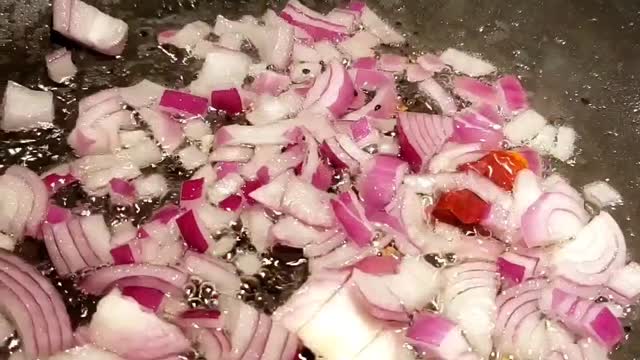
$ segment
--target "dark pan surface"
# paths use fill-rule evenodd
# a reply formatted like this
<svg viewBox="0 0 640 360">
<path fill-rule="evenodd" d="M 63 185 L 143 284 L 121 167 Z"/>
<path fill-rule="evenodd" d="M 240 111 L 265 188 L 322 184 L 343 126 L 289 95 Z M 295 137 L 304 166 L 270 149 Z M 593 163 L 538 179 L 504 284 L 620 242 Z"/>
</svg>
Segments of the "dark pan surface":
<svg viewBox="0 0 640 360">
<path fill-rule="evenodd" d="M 497 65 L 502 72 L 521 74 L 527 87 L 532 93 L 535 108 L 555 122 L 572 125 L 579 134 L 579 152 L 573 164 L 558 166 L 578 188 L 591 181 L 608 179 L 624 195 L 625 203 L 613 211 L 624 231 L 632 257 L 640 259 L 640 136 L 640 1 L 628 0 L 417 0 L 381 0 L 368 2 L 407 35 L 414 50 L 437 50 L 452 46 L 479 53 Z M 280 7 L 285 1 L 111 0 L 94 0 L 89 2 L 117 17 L 123 18 L 130 26 L 129 44 L 123 58 L 114 60 L 86 51 L 74 51 L 74 59 L 81 71 L 72 87 L 55 88 L 58 112 L 57 123 L 67 131 L 73 126 L 78 98 L 110 86 L 125 86 L 146 78 L 175 88 L 187 83 L 200 64 L 179 54 L 165 53 L 154 44 L 157 31 L 182 25 L 197 19 L 212 22 L 219 13 L 232 17 L 242 13 L 260 14 L 268 7 Z M 0 92 L 8 79 L 30 86 L 54 87 L 46 77 L 43 57 L 52 47 L 51 42 L 76 48 L 50 32 L 51 7 L 48 0 L 0 0 Z M 70 155 L 64 141 L 66 134 L 59 131 L 34 131 L 28 133 L 0 134 L 0 169 L 15 163 L 27 164 L 36 171 Z M 614 359 L 640 359 L 640 321 L 632 324 L 631 340 L 615 354 Z M 321 9 L 336 5 L 337 1 L 304 1 L 308 5 Z"/>
</svg>

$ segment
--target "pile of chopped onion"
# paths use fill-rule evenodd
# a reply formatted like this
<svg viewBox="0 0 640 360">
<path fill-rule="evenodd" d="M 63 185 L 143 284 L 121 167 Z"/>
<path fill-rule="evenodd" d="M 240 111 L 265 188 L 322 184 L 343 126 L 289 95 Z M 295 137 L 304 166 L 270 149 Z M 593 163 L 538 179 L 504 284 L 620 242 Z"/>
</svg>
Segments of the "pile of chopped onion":
<svg viewBox="0 0 640 360">
<path fill-rule="evenodd" d="M 640 265 L 629 261 L 623 232 L 610 213 L 586 211 L 585 200 L 599 208 L 621 203 L 622 196 L 606 182 L 593 182 L 584 187 L 584 197 L 560 176 L 547 173 L 542 155 L 566 161 L 573 157 L 577 132 L 566 126 L 554 127 L 530 106 L 527 93 L 516 75 L 494 76 L 498 69 L 485 59 L 455 48 L 408 57 L 385 52 L 379 45 L 398 46 L 406 38 L 360 0 L 323 14 L 292 0 L 280 11 L 232 20 L 219 16 L 214 23 L 198 21 L 156 34 L 159 44 L 178 47 L 205 61 L 195 80 L 183 89 L 170 89 L 146 80 L 128 87 L 102 90 L 78 102 L 78 119 L 67 140 L 77 157 L 40 175 L 22 166 L 10 166 L 0 179 L 0 308 L 7 321 L 0 322 L 0 340 L 7 341 L 14 330 L 21 341 L 13 356 L 25 359 L 106 359 L 153 360 L 182 358 L 191 352 L 205 359 L 297 360 L 305 348 L 326 360 L 487 359 L 495 355 L 520 359 L 603 360 L 624 338 L 625 311 L 640 298 Z M 53 30 L 106 55 L 120 55 L 125 48 L 128 25 L 79 0 L 53 1 Z M 309 277 L 271 316 L 239 300 L 274 261 L 273 255 L 283 246 L 303 256 L 297 263 L 308 263 Z M 22 241 L 42 241 L 57 277 L 73 280 L 81 292 L 98 298 L 97 310 L 73 329 L 61 294 L 35 267 L 10 253 Z M 7 83 L 2 129 L 10 131 L 53 123 L 53 94 Z M 56 203 L 56 194 L 72 184 L 120 209 L 155 202 L 154 214 L 144 219 L 122 219 L 112 224 L 86 204 Z M 395 84 L 404 79 L 415 82 L 438 114 L 406 111 Z M 76 73 L 69 51 L 61 49 L 46 57 L 50 77 L 61 84 Z M 177 180 L 159 173 L 160 162 L 174 164 L 188 174 Z M 212 113 L 243 123 L 229 123 L 216 129 L 208 122 Z M 245 40 L 257 50 L 260 63 L 243 51 Z"/>
</svg>

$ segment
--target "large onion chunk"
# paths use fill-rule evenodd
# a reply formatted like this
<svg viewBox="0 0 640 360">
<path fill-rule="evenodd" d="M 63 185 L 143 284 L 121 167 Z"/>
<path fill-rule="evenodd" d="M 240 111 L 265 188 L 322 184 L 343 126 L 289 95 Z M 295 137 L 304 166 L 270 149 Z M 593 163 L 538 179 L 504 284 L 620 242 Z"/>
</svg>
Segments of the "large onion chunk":
<svg viewBox="0 0 640 360">
<path fill-rule="evenodd" d="M 51 124 L 54 118 L 54 114 L 53 93 L 49 91 L 41 91 L 31 90 L 13 81 L 8 81 L 6 88 L 3 103 L 3 116 L 1 124 L 1 128 L 6 131 L 12 131 L 41 126 L 47 126 Z"/>
<path fill-rule="evenodd" d="M 91 340 L 97 345 L 110 350 L 126 358 L 149 359 L 155 359 L 178 354 L 188 350 L 190 344 L 179 328 L 160 319 L 154 314 L 144 311 L 136 301 L 122 296 L 119 290 L 114 290 L 99 301 L 96 312 L 93 316 L 88 329 Z"/>
</svg>

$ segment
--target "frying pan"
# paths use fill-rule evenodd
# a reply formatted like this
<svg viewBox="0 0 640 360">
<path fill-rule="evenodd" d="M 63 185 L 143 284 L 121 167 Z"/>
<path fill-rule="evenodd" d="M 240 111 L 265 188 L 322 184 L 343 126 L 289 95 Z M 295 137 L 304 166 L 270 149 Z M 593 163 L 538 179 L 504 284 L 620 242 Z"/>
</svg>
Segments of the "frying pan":
<svg viewBox="0 0 640 360">
<path fill-rule="evenodd" d="M 452 46 L 481 54 L 505 72 L 521 75 L 526 88 L 532 92 L 533 106 L 553 122 L 572 125 L 579 134 L 579 151 L 574 162 L 567 164 L 553 164 L 579 188 L 588 182 L 608 179 L 623 195 L 625 204 L 612 211 L 626 235 L 631 257 L 640 258 L 640 193 L 640 1 L 625 0 L 368 0 L 369 5 L 408 35 L 411 50 L 437 50 Z M 64 140 L 76 117 L 77 99 L 106 87 L 130 85 L 144 78 L 174 87 L 186 85 L 201 64 L 180 55 L 168 54 L 156 47 L 155 36 L 157 31 L 182 25 L 195 20 L 213 21 L 216 15 L 262 14 L 267 7 L 282 7 L 285 1 L 250 0 L 100 0 L 86 1 L 125 21 L 130 25 L 128 46 L 122 58 L 112 59 L 79 48 L 51 32 L 51 8 L 48 0 L 0 0 L 0 87 L 10 79 L 28 86 L 52 87 L 56 95 L 57 123 L 61 130 L 41 130 L 10 134 L 0 133 L 0 169 L 20 162 L 39 172 L 71 155 Z M 53 43 L 74 49 L 74 59 L 80 71 L 72 86 L 56 88 L 47 78 L 43 58 Z M 614 354 L 613 359 L 640 359 L 640 339 L 634 333 L 640 330 L 640 321 L 632 314 L 630 340 Z M 306 4 L 320 10 L 335 7 L 340 2 L 308 0 Z"/>
</svg>

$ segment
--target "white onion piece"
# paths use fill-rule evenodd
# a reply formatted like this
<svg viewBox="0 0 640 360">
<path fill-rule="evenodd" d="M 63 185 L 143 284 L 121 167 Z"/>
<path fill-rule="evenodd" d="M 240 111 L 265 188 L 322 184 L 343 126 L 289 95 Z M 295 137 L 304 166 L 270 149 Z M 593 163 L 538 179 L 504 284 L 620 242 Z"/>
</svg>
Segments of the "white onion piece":
<svg viewBox="0 0 640 360">
<path fill-rule="evenodd" d="M 62 83 L 75 75 L 77 71 L 77 68 L 72 60 L 72 54 L 65 48 L 61 48 L 46 55 L 45 59 L 48 73 L 50 79 L 57 83 Z"/>
<path fill-rule="evenodd" d="M 179 123 L 172 119 L 164 113 L 151 108 L 143 108 L 139 110 L 142 121 L 147 124 L 152 132 L 154 138 L 165 151 L 172 154 L 180 145 L 184 139 L 183 131 Z"/>
<path fill-rule="evenodd" d="M 296 115 L 302 108 L 303 98 L 294 91 L 288 91 L 276 97 L 268 94 L 260 95 L 253 106 L 253 110 L 247 113 L 247 120 L 254 125 L 264 125 L 276 122 Z"/>
<path fill-rule="evenodd" d="M 240 52 L 236 52 L 225 49 L 218 49 L 217 51 L 208 53 L 202 68 L 199 73 L 198 78 L 189 85 L 191 92 L 195 95 L 206 97 L 208 98 L 213 90 L 219 90 L 240 87 L 248 73 L 251 60 L 248 56 Z"/>
<path fill-rule="evenodd" d="M 490 63 L 459 50 L 451 48 L 449 48 L 440 55 L 440 59 L 446 64 L 452 67 L 456 71 L 467 75 L 476 77 L 490 74 L 496 71 L 496 67 Z"/>
<path fill-rule="evenodd" d="M 279 307 L 273 314 L 273 320 L 281 323 L 290 331 L 296 333 L 307 324 L 320 312 L 323 307 L 344 285 L 350 275 L 350 271 L 325 271 L 323 272 L 313 272 L 301 288 L 296 291 L 283 306 Z"/>
<path fill-rule="evenodd" d="M 185 255 L 184 260 L 184 265 L 189 272 L 213 284 L 218 292 L 229 295 L 234 294 L 240 289 L 241 285 L 240 278 L 236 275 L 234 266 L 220 259 L 188 251 Z"/>
<path fill-rule="evenodd" d="M 461 355 L 470 351 L 470 348 L 459 327 L 452 321 L 441 315 L 426 312 L 418 315 L 411 326 L 407 331 L 407 338 L 410 344 L 417 348 L 421 352 L 425 352 L 427 356 L 445 360 L 451 360 L 458 359 Z"/>
<path fill-rule="evenodd" d="M 406 42 L 406 39 L 399 33 L 378 16 L 375 12 L 365 5 L 361 13 L 361 22 L 367 30 L 380 39 L 383 44 L 396 45 Z"/>
<path fill-rule="evenodd" d="M 213 234 L 230 227 L 231 223 L 237 220 L 238 215 L 236 212 L 228 211 L 213 206 L 209 204 L 204 204 L 196 210 L 199 218 L 209 233 Z"/>
<path fill-rule="evenodd" d="M 234 261 L 235 265 L 242 274 L 247 275 L 252 275 L 257 274 L 262 266 L 262 262 L 260 258 L 257 254 L 253 253 L 244 253 L 237 256 Z"/>
<path fill-rule="evenodd" d="M 630 301 L 635 301 L 640 294 L 640 265 L 635 262 L 630 262 L 624 267 L 614 272 L 606 284 L 608 288 L 620 294 Z"/>
<path fill-rule="evenodd" d="M 207 193 L 207 199 L 213 204 L 217 204 L 232 195 L 238 193 L 241 188 L 245 183 L 244 179 L 240 175 L 236 173 L 232 173 L 227 175 L 223 178 L 212 184 L 208 186 Z"/>
<path fill-rule="evenodd" d="M 3 118 L 1 124 L 2 129 L 6 131 L 13 131 L 35 127 L 50 126 L 54 119 L 54 114 L 53 93 L 49 91 L 40 91 L 32 90 L 12 81 L 8 81 L 5 91 L 3 102 Z"/>
<path fill-rule="evenodd" d="M 380 39 L 369 32 L 365 31 L 359 31 L 351 37 L 339 43 L 337 47 L 339 50 L 353 59 L 376 56 L 373 48 L 377 46 L 381 43 Z"/>
<path fill-rule="evenodd" d="M 269 163 L 271 159 L 276 157 L 281 154 L 282 151 L 280 146 L 276 145 L 259 145 L 254 147 L 254 154 L 250 161 L 244 164 L 240 170 L 240 174 L 244 177 L 248 179 L 256 179 L 258 171 Z"/>
<path fill-rule="evenodd" d="M 271 181 L 270 183 L 262 186 L 248 194 L 248 196 L 266 207 L 277 211 L 282 210 L 282 203 L 284 195 L 289 183 L 290 178 L 294 177 L 292 173 L 288 172 L 285 172 Z"/>
<path fill-rule="evenodd" d="M 214 245 L 209 247 L 207 251 L 209 255 L 222 257 L 224 256 L 233 250 L 238 240 L 239 239 L 234 236 L 229 235 L 225 235 L 216 241 Z"/>
<path fill-rule="evenodd" d="M 284 120 L 270 124 L 258 126 L 232 125 L 228 125 L 221 128 L 215 133 L 215 142 L 216 146 L 247 145 L 247 144 L 256 145 L 285 145 L 295 141 L 295 134 L 294 130 L 300 125 L 302 125 L 300 119 L 294 119 Z"/>
<path fill-rule="evenodd" d="M 407 256 L 402 259 L 399 266 L 397 274 L 386 276 L 388 286 L 392 292 L 402 303 L 405 309 L 410 312 L 420 310 L 433 300 L 440 287 L 439 271 L 420 257 L 411 257 Z M 416 281 L 423 285 L 419 287 L 415 287 Z"/>
<path fill-rule="evenodd" d="M 547 120 L 541 115 L 534 110 L 530 109 L 519 114 L 504 126 L 504 136 L 514 145 L 522 145 L 527 141 L 536 137 L 544 129 L 547 124 Z"/>
<path fill-rule="evenodd" d="M 552 149 L 551 154 L 557 159 L 562 161 L 566 161 L 570 159 L 574 154 L 577 135 L 574 129 L 566 126 L 562 126 L 558 128 L 557 139 L 555 147 Z"/>
<path fill-rule="evenodd" d="M 253 207 L 242 212 L 241 217 L 242 223 L 245 227 L 252 244 L 260 254 L 265 251 L 271 244 L 272 238 L 271 234 L 273 225 L 272 221 L 269 219 L 264 210 L 258 207 Z"/>
<path fill-rule="evenodd" d="M 145 137 L 142 141 L 128 148 L 124 148 L 117 151 L 116 154 L 119 158 L 123 159 L 131 163 L 140 168 L 145 168 L 161 161 L 163 157 L 161 150 L 152 139 Z"/>
<path fill-rule="evenodd" d="M 497 275 L 497 268 L 494 263 L 471 262 L 450 268 L 443 272 L 443 313 L 449 318 L 457 322 L 460 327 L 464 332 L 467 339 L 477 354 L 483 357 L 488 357 L 492 350 L 492 333 L 496 315 L 496 310 L 495 298 L 498 286 Z"/>
<path fill-rule="evenodd" d="M 214 149 L 209 157 L 209 162 L 240 162 L 244 163 L 250 161 L 254 154 L 254 150 L 252 148 L 239 146 L 225 146 Z"/>
<path fill-rule="evenodd" d="M 284 217 L 279 219 L 277 223 L 272 227 L 271 231 L 274 237 L 280 242 L 293 247 L 302 248 L 309 244 L 315 244 L 323 242 L 335 234 L 336 232 L 320 230 L 304 224 L 293 217 L 289 216 Z"/>
<path fill-rule="evenodd" d="M 157 84 L 146 79 L 144 79 L 138 83 L 128 87 L 120 88 L 119 92 L 124 102 L 135 108 L 140 108 L 148 106 L 157 105 L 162 95 L 166 89 L 164 86 Z"/>
<path fill-rule="evenodd" d="M 196 21 L 186 25 L 171 36 L 167 37 L 159 37 L 159 44 L 170 44 L 180 48 L 189 49 L 193 48 L 199 40 L 205 39 L 212 31 L 212 28 L 206 23 L 202 21 Z"/>
<path fill-rule="evenodd" d="M 53 29 L 64 36 L 90 47 L 104 54 L 113 56 L 119 55 L 123 52 L 127 39 L 128 26 L 124 21 L 110 16 L 91 6 L 80 0 L 55 0 L 53 6 Z"/>
<path fill-rule="evenodd" d="M 207 163 L 207 155 L 201 151 L 195 146 L 191 145 L 179 151 L 178 154 L 180 161 L 185 168 L 189 170 L 197 169 Z"/>
<path fill-rule="evenodd" d="M 583 189 L 585 200 L 595 205 L 599 208 L 601 208 L 622 203 L 622 197 L 620 193 L 608 183 L 603 181 L 597 181 L 585 185 Z"/>
<path fill-rule="evenodd" d="M 576 202 L 580 204 L 580 206 L 584 207 L 584 200 L 580 193 L 574 188 L 569 184 L 568 180 L 557 174 L 553 174 L 543 179 L 542 184 L 545 192 L 550 192 L 561 193 L 571 198 Z"/>
<path fill-rule="evenodd" d="M 289 66 L 289 74 L 293 83 L 298 84 L 303 84 L 307 83 L 311 81 L 321 74 L 322 70 L 322 64 L 315 62 L 297 62 L 299 63 L 294 63 Z"/>
<path fill-rule="evenodd" d="M 88 329 L 91 340 L 97 345 L 110 350 L 127 358 L 150 359 L 155 359 L 170 355 L 175 355 L 187 350 L 190 344 L 178 328 L 158 318 L 155 314 L 144 311 L 136 301 L 122 296 L 118 290 L 114 290 L 103 298 L 99 302 Z"/>
<path fill-rule="evenodd" d="M 333 211 L 329 202 L 330 198 L 329 194 L 316 188 L 311 184 L 302 181 L 296 177 L 290 177 L 289 181 L 286 187 L 282 201 L 283 210 L 302 221 L 310 225 L 325 227 L 331 227 L 335 222 Z"/>
<path fill-rule="evenodd" d="M 564 245 L 553 253 L 553 262 L 556 268 L 555 273 L 583 285 L 599 285 L 605 283 L 615 271 L 623 267 L 626 259 L 626 246 L 624 236 L 616 221 L 607 212 L 603 212 L 593 218 L 576 236 L 573 240 Z"/>
<path fill-rule="evenodd" d="M 8 251 L 13 252 L 17 243 L 17 239 L 3 233 L 0 233 L 0 248 Z"/>
<path fill-rule="evenodd" d="M 539 133 L 533 139 L 528 142 L 528 145 L 534 149 L 544 154 L 550 154 L 554 147 L 555 146 L 556 138 L 558 131 L 556 127 L 552 125 L 545 125 Z"/>
<path fill-rule="evenodd" d="M 166 179 L 160 174 L 151 174 L 151 175 L 140 177 L 134 180 L 133 185 L 135 188 L 137 196 L 143 199 L 148 198 L 158 198 L 162 197 L 167 193 L 168 189 L 168 185 Z"/>
<path fill-rule="evenodd" d="M 300 338 L 306 346 L 318 356 L 329 359 L 343 359 L 352 358 L 365 349 L 365 347 L 375 339 L 378 333 L 382 330 L 383 324 L 373 318 L 361 309 L 347 287 L 343 288 L 322 307 L 317 315 L 298 332 Z M 336 326 L 336 319 L 340 319 L 340 326 Z"/>
<path fill-rule="evenodd" d="M 213 135 L 210 126 L 201 119 L 190 119 L 187 123 L 183 125 L 183 130 L 186 137 L 191 140 L 200 140 L 204 137 L 208 135 Z"/>
<path fill-rule="evenodd" d="M 442 87 L 437 81 L 432 78 L 428 78 L 418 84 L 419 89 L 425 93 L 435 101 L 442 111 L 443 114 L 447 115 L 455 113 L 457 110 L 457 108 L 453 98 L 449 92 Z"/>
<path fill-rule="evenodd" d="M 326 63 L 330 63 L 332 61 L 342 61 L 343 57 L 339 50 L 329 41 L 324 40 L 314 43 L 314 47 L 316 51 L 320 56 L 320 60 Z"/>
<path fill-rule="evenodd" d="M 97 191 L 106 187 L 111 179 L 118 178 L 129 180 L 133 179 L 141 175 L 140 169 L 128 160 L 112 155 L 91 155 L 79 159 L 72 163 L 72 174 L 79 179 L 87 191 Z"/>
<path fill-rule="evenodd" d="M 403 305 L 400 299 L 395 296 L 390 290 L 385 277 L 368 274 L 356 268 L 353 272 L 351 280 L 355 296 L 361 298 L 362 305 L 366 308 L 367 312 L 376 318 L 383 320 L 391 321 L 408 322 L 409 318 Z"/>
</svg>

